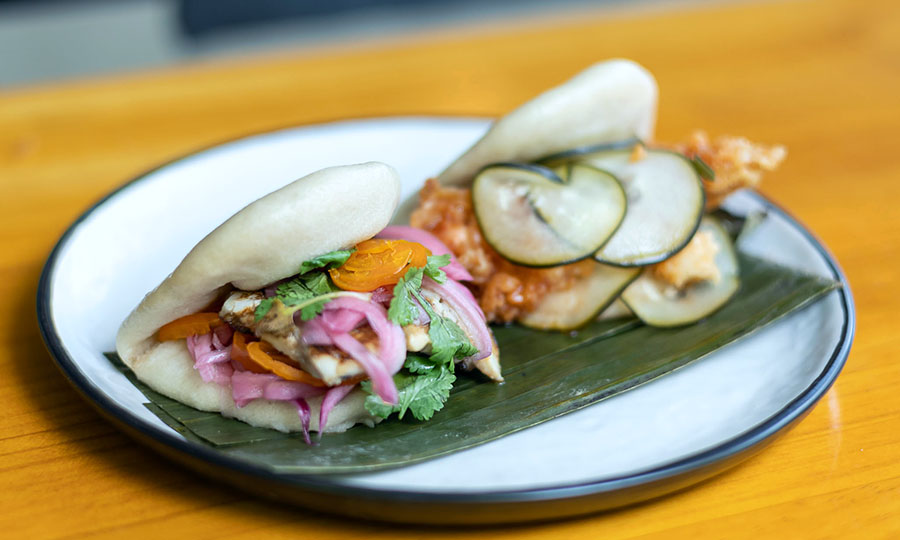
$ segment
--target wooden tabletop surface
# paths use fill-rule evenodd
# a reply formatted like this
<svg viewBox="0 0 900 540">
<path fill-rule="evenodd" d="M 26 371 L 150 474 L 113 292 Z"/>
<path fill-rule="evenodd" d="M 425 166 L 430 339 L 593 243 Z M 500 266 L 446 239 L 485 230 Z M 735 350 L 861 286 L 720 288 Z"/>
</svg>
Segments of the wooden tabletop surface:
<svg viewBox="0 0 900 540">
<path fill-rule="evenodd" d="M 499 115 L 599 59 L 618 56 L 636 59 L 656 75 L 661 91 L 657 139 L 678 140 L 697 127 L 788 145 L 789 160 L 761 189 L 813 229 L 836 256 L 849 277 L 858 312 L 857 336 L 848 363 L 836 384 L 805 420 L 759 455 L 726 473 L 684 492 L 620 511 L 556 523 L 465 531 L 466 536 L 533 538 L 638 538 L 711 537 L 746 538 L 900 538 L 900 277 L 900 136 L 900 2 L 825 0 L 710 4 L 539 21 L 312 52 L 213 63 L 112 78 L 0 92 L 0 178 L 2 185 L 0 276 L 0 356 L 3 415 L 0 424 L 0 537 L 21 538 L 77 536 L 203 538 L 305 537 L 318 539 L 456 537 L 460 530 L 390 526 L 330 518 L 260 500 L 182 469 L 117 431 L 80 398 L 52 362 L 41 341 L 34 309 L 39 272 L 54 243 L 78 215 L 110 190 L 150 167 L 220 141 L 280 127 L 364 116 L 424 114 Z"/>
</svg>

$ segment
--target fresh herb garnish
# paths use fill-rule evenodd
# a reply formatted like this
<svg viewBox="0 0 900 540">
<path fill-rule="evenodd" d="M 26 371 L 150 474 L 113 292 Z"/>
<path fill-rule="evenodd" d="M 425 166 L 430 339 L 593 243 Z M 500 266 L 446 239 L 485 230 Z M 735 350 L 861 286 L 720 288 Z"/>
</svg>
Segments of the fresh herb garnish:
<svg viewBox="0 0 900 540">
<path fill-rule="evenodd" d="M 439 315 L 423 297 L 421 291 L 423 278 L 427 276 L 439 283 L 444 283 L 447 279 L 442 267 L 450 263 L 450 254 L 439 256 L 429 256 L 424 268 L 410 267 L 394 288 L 392 300 L 388 312 L 388 319 L 402 327 L 418 321 L 420 306 L 430 317 L 429 331 L 432 353 L 428 356 L 409 354 L 401 372 L 393 377 L 398 390 L 398 401 L 396 405 L 389 405 L 372 392 L 371 383 L 367 381 L 361 383 L 362 388 L 370 394 L 365 401 L 365 407 L 371 414 L 384 418 L 397 412 L 401 420 L 408 410 L 417 420 L 429 420 L 435 412 L 442 408 L 456 379 L 454 372 L 454 360 L 478 353 L 463 331 L 455 322 Z"/>
<path fill-rule="evenodd" d="M 403 367 L 413 373 L 426 373 L 440 366 L 429 358 L 420 354 L 409 354 Z"/>
<path fill-rule="evenodd" d="M 302 263 L 299 272 L 300 275 L 304 275 L 312 270 L 320 268 L 324 269 L 338 267 L 344 264 L 355 250 L 355 248 L 346 250 L 337 250 L 324 254 Z"/>
<path fill-rule="evenodd" d="M 439 316 L 422 297 L 420 293 L 416 291 L 415 295 L 431 319 L 428 332 L 431 343 L 432 352 L 429 358 L 439 364 L 448 364 L 452 370 L 455 359 L 467 357 L 477 353 L 478 349 L 472 345 L 463 331 L 457 324 L 449 319 Z"/>
<path fill-rule="evenodd" d="M 451 254 L 446 254 L 444 255 L 432 255 L 427 257 L 426 261 L 426 265 L 423 270 L 425 275 L 431 278 L 437 283 L 442 284 L 446 281 L 446 273 L 440 268 L 451 263 Z"/>
<path fill-rule="evenodd" d="M 271 309 L 274 304 L 276 297 L 266 297 L 258 304 L 254 312 L 256 322 L 260 321 Z"/>
<path fill-rule="evenodd" d="M 340 290 L 332 284 L 327 274 L 323 272 L 308 276 L 303 276 L 303 285 L 316 296 L 326 294 Z"/>
<path fill-rule="evenodd" d="M 425 268 L 411 267 L 394 288 L 393 297 L 388 312 L 389 319 L 400 326 L 412 324 L 418 319 L 420 305 L 431 319 L 428 331 L 432 348 L 431 359 L 440 364 L 447 364 L 451 370 L 455 359 L 467 357 L 478 352 L 458 325 L 451 320 L 439 315 L 423 297 L 421 291 L 422 278 L 426 275 L 439 283 L 446 282 L 446 274 L 439 268 L 450 263 L 450 255 L 429 256 Z"/>
<path fill-rule="evenodd" d="M 689 160 L 700 177 L 709 181 L 715 181 L 715 172 L 699 155 L 695 155 Z"/>
<path fill-rule="evenodd" d="M 388 314 L 389 319 L 400 326 L 404 326 L 414 323 L 418 318 L 419 312 L 416 303 L 415 295 L 421 288 L 423 276 L 428 276 L 438 283 L 445 283 L 447 274 L 440 268 L 449 264 L 451 259 L 449 254 L 439 256 L 427 256 L 425 268 L 411 267 L 395 287 L 393 291 L 393 298 L 389 307 Z"/>
<path fill-rule="evenodd" d="M 263 299 L 255 310 L 255 320 L 259 321 L 270 311 L 276 300 L 280 301 L 284 306 L 289 308 L 316 298 L 339 290 L 331 282 L 327 274 L 323 272 L 302 276 L 298 276 L 277 286 L 275 296 Z M 323 310 L 324 304 L 331 298 L 327 298 L 320 301 L 307 304 L 300 308 L 301 319 L 305 321 L 311 320 Z"/>
<path fill-rule="evenodd" d="M 373 415 L 385 418 L 396 412 L 401 420 L 408 410 L 417 420 L 424 421 L 431 419 L 434 413 L 442 409 L 448 397 L 453 384 L 457 378 L 446 366 L 436 366 L 432 364 L 431 368 L 423 372 L 411 373 L 402 371 L 393 377 L 398 390 L 398 402 L 394 405 L 387 404 L 377 395 L 373 394 L 370 381 L 363 381 L 361 385 L 364 391 L 370 394 L 366 399 L 364 407 Z M 415 355 L 410 355 L 405 366 L 410 371 L 417 366 L 425 366 L 429 362 L 425 358 Z"/>
<path fill-rule="evenodd" d="M 308 321 L 314 318 L 322 312 L 325 304 L 331 299 L 323 299 L 323 300 L 306 305 L 300 309 L 301 316 L 301 320 Z"/>
<path fill-rule="evenodd" d="M 423 276 L 423 268 L 411 267 L 407 272 L 398 282 L 393 289 L 393 296 L 388 311 L 388 318 L 393 322 L 401 326 L 406 326 L 414 323 L 418 319 L 419 313 L 418 307 L 414 295 L 421 287 Z"/>
</svg>

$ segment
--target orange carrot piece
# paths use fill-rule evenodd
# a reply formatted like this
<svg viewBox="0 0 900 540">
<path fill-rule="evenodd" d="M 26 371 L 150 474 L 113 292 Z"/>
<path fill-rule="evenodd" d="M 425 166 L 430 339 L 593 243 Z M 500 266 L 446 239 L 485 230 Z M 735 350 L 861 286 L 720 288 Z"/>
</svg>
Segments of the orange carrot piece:
<svg viewBox="0 0 900 540">
<path fill-rule="evenodd" d="M 233 337 L 232 358 L 247 370 L 256 373 L 273 373 L 287 380 L 306 383 L 312 386 L 323 387 L 327 386 L 323 381 L 300 369 L 299 364 L 289 357 L 281 353 L 266 341 L 256 341 L 254 336 L 248 335 L 241 332 L 235 332 Z M 355 384 L 365 379 L 365 374 L 342 381 L 341 385 Z"/>
<path fill-rule="evenodd" d="M 168 341 L 186 338 L 195 335 L 201 335 L 209 333 L 214 327 L 225 324 L 221 319 L 217 313 L 201 312 L 182 317 L 166 324 L 159 329 L 157 336 L 160 341 Z"/>
</svg>

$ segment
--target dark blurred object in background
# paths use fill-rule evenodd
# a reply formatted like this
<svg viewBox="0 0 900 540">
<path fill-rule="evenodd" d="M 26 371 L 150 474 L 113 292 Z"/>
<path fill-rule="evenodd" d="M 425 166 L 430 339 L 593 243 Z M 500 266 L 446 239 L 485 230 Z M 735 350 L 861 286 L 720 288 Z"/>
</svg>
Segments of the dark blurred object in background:
<svg viewBox="0 0 900 540">
<path fill-rule="evenodd" d="M 179 18 L 183 28 L 188 35 L 197 36 L 227 28 L 245 27 L 267 22 L 284 22 L 289 19 L 306 18 L 325 15 L 331 15 L 371 8 L 394 7 L 413 4 L 419 6 L 426 4 L 459 4 L 467 2 L 459 0 L 261 0 L 180 0 Z"/>
<path fill-rule="evenodd" d="M 627 4 L 629 8 L 639 2 L 663 2 L 659 0 L 420 0 L 0 0 L 0 87 L 164 66 L 199 58 L 245 55 L 267 51 L 362 43 L 410 35 L 511 23 L 516 21 L 578 16 L 579 12 L 592 11 L 609 4 Z"/>
</svg>

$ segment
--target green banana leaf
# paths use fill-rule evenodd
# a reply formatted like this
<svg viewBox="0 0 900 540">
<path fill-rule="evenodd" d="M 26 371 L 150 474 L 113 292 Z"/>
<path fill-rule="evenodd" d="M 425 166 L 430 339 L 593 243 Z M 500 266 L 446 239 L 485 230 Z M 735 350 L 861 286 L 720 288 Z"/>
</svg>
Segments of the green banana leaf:
<svg viewBox="0 0 900 540">
<path fill-rule="evenodd" d="M 371 429 L 360 425 L 340 434 L 325 434 L 315 446 L 306 445 L 301 435 L 254 427 L 213 413 L 198 411 L 159 394 L 142 384 L 111 352 L 110 359 L 149 398 L 148 409 L 189 440 L 214 447 L 219 452 L 284 473 L 315 474 L 371 471 L 411 464 L 481 444 L 569 413 L 650 381 L 698 359 L 818 299 L 840 285 L 834 281 L 804 274 L 748 255 L 741 255 L 742 285 L 737 295 L 724 307 L 700 323 L 678 328 L 663 329 L 644 326 L 634 319 L 597 321 L 575 333 L 550 333 L 513 326 L 494 328 L 500 348 L 505 382 L 499 385 L 468 374 L 461 374 L 444 409 L 427 422 L 418 422 L 409 416 L 403 420 L 389 419 Z"/>
</svg>

